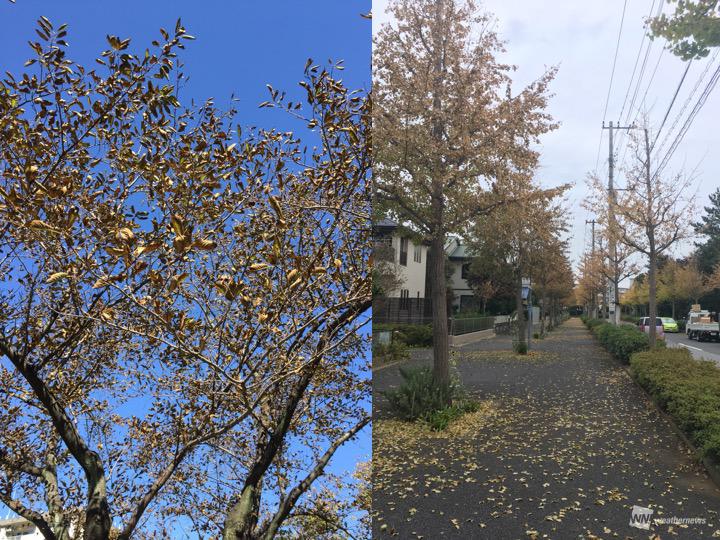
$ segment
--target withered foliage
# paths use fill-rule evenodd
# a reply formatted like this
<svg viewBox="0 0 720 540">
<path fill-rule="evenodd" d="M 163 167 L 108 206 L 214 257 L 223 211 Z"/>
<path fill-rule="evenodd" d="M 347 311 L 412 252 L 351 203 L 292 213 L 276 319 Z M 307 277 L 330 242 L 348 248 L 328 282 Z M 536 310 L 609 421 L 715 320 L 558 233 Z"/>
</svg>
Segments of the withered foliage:
<svg viewBox="0 0 720 540">
<path fill-rule="evenodd" d="M 43 17 L 27 72 L 0 81 L 0 501 L 36 524 L 47 538 L 124 538 L 165 534 L 175 518 L 188 517 L 199 535 L 224 533 L 227 538 L 269 537 L 328 504 L 328 488 L 320 480 L 333 453 L 369 422 L 362 400 L 368 388 L 363 327 L 370 302 L 369 251 L 370 95 L 348 89 L 339 77 L 341 63 L 324 68 L 307 61 L 299 104 L 272 87 L 265 106 L 282 109 L 296 120 L 299 132 L 238 128 L 235 109 L 221 110 L 210 100 L 198 106 L 183 106 L 177 97 L 185 79 L 177 53 L 191 37 L 179 23 L 139 55 L 130 51 L 130 40 L 112 36 L 95 69 L 86 69 L 66 58 L 65 25 L 56 28 Z"/>
</svg>

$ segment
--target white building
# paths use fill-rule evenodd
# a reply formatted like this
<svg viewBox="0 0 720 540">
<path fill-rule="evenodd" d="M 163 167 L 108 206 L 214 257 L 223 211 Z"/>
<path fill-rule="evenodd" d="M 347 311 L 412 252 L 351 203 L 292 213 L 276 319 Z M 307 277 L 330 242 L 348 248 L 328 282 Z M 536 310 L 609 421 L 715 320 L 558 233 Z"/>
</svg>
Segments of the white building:
<svg viewBox="0 0 720 540">
<path fill-rule="evenodd" d="M 406 299 L 410 298 L 415 299 L 425 298 L 427 259 L 428 249 L 427 245 L 413 238 L 413 234 L 408 230 L 404 229 L 393 221 L 385 219 L 375 224 L 375 242 L 386 245 L 392 248 L 392 256 L 397 274 L 400 278 L 401 284 L 397 289 L 387 292 L 387 297 Z"/>
<path fill-rule="evenodd" d="M 35 525 L 23 518 L 19 517 L 4 519 L 0 519 L 0 540 L 43 540 L 43 536 Z"/>
<path fill-rule="evenodd" d="M 453 292 L 453 308 L 460 310 L 474 310 L 479 308 L 479 299 L 474 294 L 467 281 L 467 278 L 472 258 L 468 253 L 466 244 L 463 244 L 461 239 L 456 237 L 449 237 L 445 243 L 445 252 L 448 258 L 449 271 L 450 275 L 449 281 Z"/>
</svg>

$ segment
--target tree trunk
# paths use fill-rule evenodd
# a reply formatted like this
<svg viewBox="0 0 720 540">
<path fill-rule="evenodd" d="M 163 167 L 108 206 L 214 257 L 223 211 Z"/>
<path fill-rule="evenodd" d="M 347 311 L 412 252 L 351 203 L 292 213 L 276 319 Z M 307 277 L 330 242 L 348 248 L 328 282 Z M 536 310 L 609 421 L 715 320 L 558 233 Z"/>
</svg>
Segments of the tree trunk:
<svg viewBox="0 0 720 540">
<path fill-rule="evenodd" d="M 83 540 L 108 540 L 110 535 L 111 525 L 110 511 L 107 499 L 105 481 L 104 476 L 100 476 L 90 494 L 87 506 L 85 512 L 85 521 L 83 531 Z"/>
<path fill-rule="evenodd" d="M 656 288 L 657 256 L 654 229 L 649 221 L 646 227 L 646 232 L 648 239 L 649 273 L 648 271 L 649 289 L 649 296 L 648 300 L 649 314 L 649 342 L 650 348 L 656 347 L 656 323 L 657 309 Z M 652 183 L 650 167 L 650 151 L 648 131 L 646 127 L 644 130 L 645 139 L 646 159 L 645 164 L 647 200 L 650 205 L 652 200 Z M 648 215 L 652 215 L 654 209 L 650 206 Z"/>
<path fill-rule="evenodd" d="M 227 514 L 223 532 L 223 540 L 252 540 L 253 536 L 253 532 L 257 524 L 261 490 L 258 484 L 250 482 L 245 485 L 238 501 Z"/>
<path fill-rule="evenodd" d="M 445 269 L 444 234 L 440 229 L 431 242 L 432 257 L 431 272 L 431 290 L 433 317 L 433 372 L 435 380 L 439 383 L 446 384 L 450 382 L 449 365 L 449 348 Z"/>
<path fill-rule="evenodd" d="M 649 337 L 650 347 L 654 348 L 656 344 L 656 320 L 657 312 L 656 289 L 656 274 L 657 256 L 653 247 L 651 246 L 649 259 L 650 259 L 648 276 L 649 284 L 649 326 Z"/>
<path fill-rule="evenodd" d="M 672 314 L 672 318 L 675 319 L 676 310 L 675 301 L 672 301 L 671 304 Z"/>
<path fill-rule="evenodd" d="M 518 347 L 523 345 L 527 346 L 526 337 L 527 325 L 526 327 L 525 315 L 523 307 L 522 290 L 522 279 L 521 274 L 519 271 L 518 276 L 516 295 L 517 327 L 518 334 L 517 339 Z"/>
</svg>

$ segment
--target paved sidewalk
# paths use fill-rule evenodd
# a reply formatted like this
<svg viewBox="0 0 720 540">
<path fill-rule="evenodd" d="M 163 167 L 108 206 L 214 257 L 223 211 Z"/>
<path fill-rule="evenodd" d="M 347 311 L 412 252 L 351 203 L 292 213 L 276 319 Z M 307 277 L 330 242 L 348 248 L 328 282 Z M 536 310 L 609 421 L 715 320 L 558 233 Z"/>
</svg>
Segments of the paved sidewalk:
<svg viewBox="0 0 720 540">
<path fill-rule="evenodd" d="M 456 368 L 468 391 L 484 404 L 480 412 L 465 419 L 452 435 L 433 436 L 412 426 L 388 422 L 387 402 L 380 392 L 398 384 L 400 379 L 394 367 L 373 374 L 375 424 L 374 429 L 373 538 L 456 538 L 471 539 L 596 538 L 647 539 L 656 533 L 662 538 L 720 538 L 720 491 L 696 464 L 669 425 L 616 361 L 600 348 L 578 320 L 574 318 L 543 340 L 534 342 L 536 354 L 524 360 L 510 354 L 510 337 L 499 337 L 469 345 L 456 352 Z M 653 518 L 702 518 L 706 525 L 654 525 L 649 532 L 628 526 L 633 504 L 653 509 Z M 431 365 L 429 350 L 411 360 L 407 365 Z"/>
</svg>

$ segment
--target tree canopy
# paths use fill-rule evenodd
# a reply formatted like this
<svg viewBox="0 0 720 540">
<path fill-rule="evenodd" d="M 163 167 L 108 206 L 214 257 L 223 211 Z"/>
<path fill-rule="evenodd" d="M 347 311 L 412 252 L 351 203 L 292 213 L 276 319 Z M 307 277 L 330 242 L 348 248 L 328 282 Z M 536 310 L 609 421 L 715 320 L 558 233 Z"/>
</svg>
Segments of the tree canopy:
<svg viewBox="0 0 720 540">
<path fill-rule="evenodd" d="M 720 13 L 718 0 L 671 0 L 670 4 L 677 4 L 674 13 L 670 16 L 664 14 L 650 19 L 649 24 L 652 37 L 663 37 L 668 40 L 672 52 L 684 60 L 698 59 L 707 56 L 712 48 L 720 45 Z"/>
<path fill-rule="evenodd" d="M 283 92 L 269 87 L 269 99 L 262 106 L 280 108 L 297 120 L 297 131 L 241 129 L 234 109 L 221 110 L 211 101 L 183 107 L 176 94 L 184 79 L 178 53 L 190 37 L 180 23 L 145 51 L 131 52 L 130 40 L 108 35 L 109 48 L 97 60 L 99 68 L 87 69 L 66 58 L 66 29 L 42 18 L 27 73 L 10 75 L 0 83 L 0 490 L 0 501 L 37 525 L 46 538 L 68 539 L 79 534 L 89 539 L 122 538 L 159 534 L 176 518 L 190 517 L 197 534 L 265 538 L 301 528 L 310 515 L 320 520 L 330 507 L 338 509 L 335 531 L 352 512 L 343 508 L 349 480 L 325 474 L 334 452 L 368 424 L 366 339 L 362 333 L 370 303 L 369 251 L 370 95 L 346 88 L 338 77 L 340 63 L 324 68 L 308 60 L 300 86 L 304 99 L 290 103 Z"/>
</svg>

